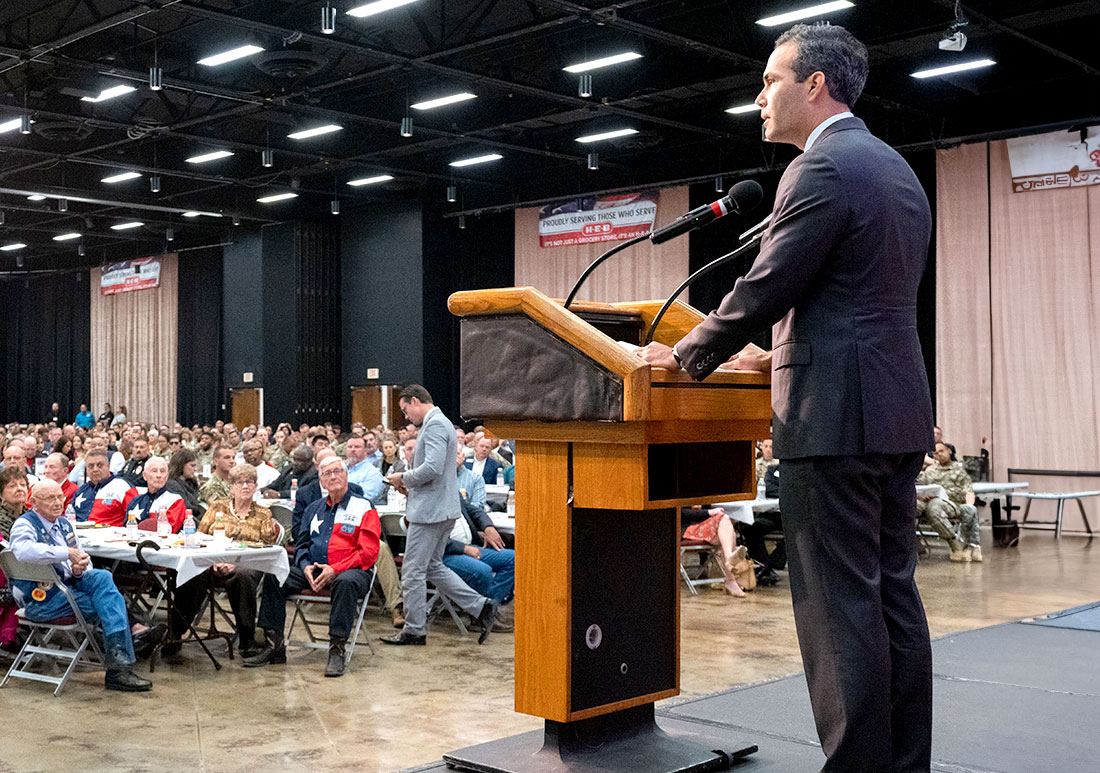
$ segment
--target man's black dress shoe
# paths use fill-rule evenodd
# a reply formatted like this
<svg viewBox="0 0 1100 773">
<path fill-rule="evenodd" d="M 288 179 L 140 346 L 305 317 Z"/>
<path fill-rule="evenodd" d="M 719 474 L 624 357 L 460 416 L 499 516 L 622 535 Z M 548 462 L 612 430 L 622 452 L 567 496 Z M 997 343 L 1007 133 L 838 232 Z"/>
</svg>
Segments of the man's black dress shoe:
<svg viewBox="0 0 1100 773">
<path fill-rule="evenodd" d="M 403 632 L 387 637 L 379 637 L 384 644 L 399 646 L 411 645 L 416 646 L 422 646 L 426 645 L 426 635 L 415 635 L 407 633 Z"/>
</svg>

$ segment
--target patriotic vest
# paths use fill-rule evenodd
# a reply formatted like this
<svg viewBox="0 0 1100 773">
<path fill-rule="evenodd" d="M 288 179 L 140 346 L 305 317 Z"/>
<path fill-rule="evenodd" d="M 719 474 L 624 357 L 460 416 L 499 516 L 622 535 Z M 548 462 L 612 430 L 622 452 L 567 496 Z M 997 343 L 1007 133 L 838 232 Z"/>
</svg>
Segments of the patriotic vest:
<svg viewBox="0 0 1100 773">
<path fill-rule="evenodd" d="M 59 591 L 54 582 L 37 582 L 26 580 L 14 580 L 15 587 L 19 589 L 22 595 L 24 604 L 35 603 L 44 603 Z M 33 526 L 38 542 L 50 545 L 56 545 L 50 534 L 50 529 L 34 511 L 29 511 L 21 515 L 19 520 L 25 520 Z M 74 529 L 66 518 L 62 517 L 57 519 L 55 525 L 59 526 L 66 544 L 70 547 L 79 547 Z M 57 574 L 59 579 L 65 577 L 66 569 L 63 563 L 52 564 Z"/>
</svg>

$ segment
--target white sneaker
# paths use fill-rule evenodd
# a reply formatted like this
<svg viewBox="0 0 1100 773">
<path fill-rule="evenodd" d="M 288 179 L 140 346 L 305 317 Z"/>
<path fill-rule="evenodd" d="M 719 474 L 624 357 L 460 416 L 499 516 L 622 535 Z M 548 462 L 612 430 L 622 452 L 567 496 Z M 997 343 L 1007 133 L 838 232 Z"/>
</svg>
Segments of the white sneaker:
<svg viewBox="0 0 1100 773">
<path fill-rule="evenodd" d="M 948 559 L 953 562 L 972 562 L 972 555 L 969 548 L 960 548 L 958 549 L 952 549 Z"/>
<path fill-rule="evenodd" d="M 968 552 L 970 553 L 970 560 L 974 562 L 981 562 L 984 560 L 982 558 L 981 547 L 977 545 L 973 545 L 968 548 Z"/>
</svg>

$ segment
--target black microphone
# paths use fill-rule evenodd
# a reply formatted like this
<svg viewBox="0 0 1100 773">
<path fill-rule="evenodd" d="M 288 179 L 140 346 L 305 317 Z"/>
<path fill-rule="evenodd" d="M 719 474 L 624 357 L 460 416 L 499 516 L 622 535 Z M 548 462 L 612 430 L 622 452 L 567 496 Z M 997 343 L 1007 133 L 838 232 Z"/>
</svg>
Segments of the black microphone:
<svg viewBox="0 0 1100 773">
<path fill-rule="evenodd" d="M 763 190 L 760 184 L 752 180 L 745 180 L 734 185 L 726 196 L 711 204 L 699 207 L 684 215 L 668 225 L 654 231 L 649 236 L 652 243 L 657 245 L 700 227 L 729 214 L 741 214 L 755 208 L 763 200 Z"/>
</svg>

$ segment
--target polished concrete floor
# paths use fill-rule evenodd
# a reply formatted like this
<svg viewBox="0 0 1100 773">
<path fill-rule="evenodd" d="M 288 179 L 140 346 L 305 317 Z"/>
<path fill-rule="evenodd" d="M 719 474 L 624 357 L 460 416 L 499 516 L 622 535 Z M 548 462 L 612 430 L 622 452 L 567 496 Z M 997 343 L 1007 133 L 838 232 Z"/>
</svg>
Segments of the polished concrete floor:
<svg viewBox="0 0 1100 773">
<path fill-rule="evenodd" d="M 113 770 L 138 771 L 335 770 L 392 771 L 437 760 L 444 751 L 540 727 L 542 721 L 512 712 L 512 635 L 494 635 L 480 648 L 473 636 L 461 637 L 450 623 L 437 623 L 426 648 L 388 648 L 376 643 L 374 657 L 365 647 L 357 649 L 346 677 L 323 679 L 324 652 L 292 649 L 288 666 L 244 670 L 236 659 L 217 672 L 195 646 L 157 668 L 152 693 L 132 696 L 102 691 L 102 674 L 77 674 L 58 699 L 45 684 L 15 682 L 0 690 L 0 713 L 7 721 L 0 753 L 0 771 Z M 942 548 L 920 562 L 917 575 L 934 637 L 1049 612 L 1100 599 L 1100 543 L 1068 537 L 1057 544 L 1049 533 L 1032 532 L 1012 551 L 987 547 L 983 564 L 951 564 Z M 696 696 L 801 671 L 786 579 L 777 587 L 758 590 L 739 600 L 712 589 L 701 589 L 699 596 L 682 595 L 682 696 Z M 385 619 L 369 612 L 366 626 L 373 638 L 390 630 Z M 215 653 L 224 656 L 224 645 L 215 645 Z"/>
</svg>

